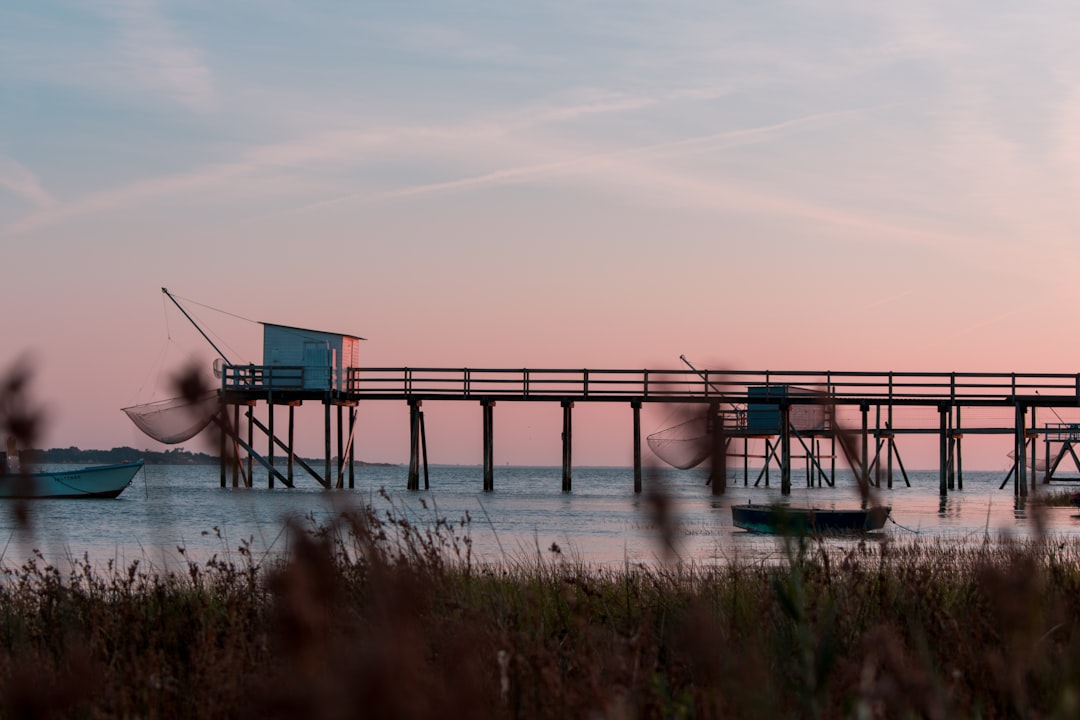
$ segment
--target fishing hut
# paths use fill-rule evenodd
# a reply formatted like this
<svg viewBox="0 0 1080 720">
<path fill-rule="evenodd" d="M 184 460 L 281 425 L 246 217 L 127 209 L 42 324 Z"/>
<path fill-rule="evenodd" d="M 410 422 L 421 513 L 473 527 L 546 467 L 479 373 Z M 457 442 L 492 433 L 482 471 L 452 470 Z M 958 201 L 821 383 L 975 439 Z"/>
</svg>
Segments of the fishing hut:
<svg viewBox="0 0 1080 720">
<path fill-rule="evenodd" d="M 360 336 L 264 322 L 262 364 L 234 364 L 171 293 L 164 287 L 163 292 L 218 354 L 213 367 L 214 375 L 220 382 L 220 387 L 203 391 L 200 378 L 193 378 L 180 397 L 122 408 L 132 421 L 149 436 L 162 443 L 173 444 L 192 438 L 212 423 L 220 430 L 220 483 L 225 488 L 231 469 L 233 487 L 253 485 L 253 462 L 257 462 L 267 470 L 270 488 L 277 482 L 292 488 L 297 465 L 323 486 L 343 488 L 347 474 L 349 488 L 354 486 L 353 452 L 357 399 L 349 393 L 348 383 L 359 362 Z M 295 449 L 295 410 L 305 402 L 320 402 L 324 409 L 325 458 L 322 473 L 297 456 Z M 287 422 L 283 440 L 276 425 L 277 408 L 287 408 Z M 337 431 L 337 475 L 332 477 L 332 439 Z M 260 401 L 266 403 L 265 423 L 255 416 L 255 410 Z M 285 473 L 278 468 L 278 450 L 285 456 Z M 255 442 L 257 429 L 265 446 Z"/>
<path fill-rule="evenodd" d="M 360 336 L 261 322 L 263 327 L 263 361 L 261 365 L 220 365 L 222 418 L 228 418 L 231 408 L 231 422 L 218 422 L 222 429 L 222 458 L 232 456 L 235 462 L 221 464 L 221 485 L 226 486 L 227 465 L 231 465 L 233 487 L 240 485 L 239 448 L 246 453 L 245 485 L 252 485 L 252 460 L 257 461 L 268 470 L 270 488 L 276 480 L 293 488 L 295 465 L 299 466 L 325 487 L 344 487 L 347 474 L 349 488 L 354 486 L 353 452 L 357 401 L 348 396 L 349 373 L 358 366 Z M 295 409 L 306 401 L 320 402 L 324 409 L 325 460 L 322 474 L 297 457 L 294 449 Z M 275 420 L 277 407 L 287 408 L 287 423 L 285 439 L 278 438 Z M 254 409 L 260 400 L 268 406 L 266 424 L 255 417 Z M 337 478 L 331 476 L 332 443 L 335 433 L 337 442 Z M 267 444 L 265 455 L 256 450 L 255 429 L 261 432 Z M 278 448 L 285 454 L 285 474 L 278 470 L 275 458 Z M 246 429 L 246 438 L 241 436 L 241 428 Z"/>
</svg>

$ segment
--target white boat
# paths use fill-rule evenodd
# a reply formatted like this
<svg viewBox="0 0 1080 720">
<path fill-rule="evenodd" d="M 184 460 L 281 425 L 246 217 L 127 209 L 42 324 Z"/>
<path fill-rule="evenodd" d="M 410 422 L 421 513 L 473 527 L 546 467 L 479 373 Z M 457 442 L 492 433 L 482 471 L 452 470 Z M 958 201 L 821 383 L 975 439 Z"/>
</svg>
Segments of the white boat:
<svg viewBox="0 0 1080 720">
<path fill-rule="evenodd" d="M 129 485 L 144 464 L 139 462 L 87 467 L 73 470 L 45 471 L 26 473 L 10 473 L 0 477 L 0 498 L 115 498 Z"/>
</svg>

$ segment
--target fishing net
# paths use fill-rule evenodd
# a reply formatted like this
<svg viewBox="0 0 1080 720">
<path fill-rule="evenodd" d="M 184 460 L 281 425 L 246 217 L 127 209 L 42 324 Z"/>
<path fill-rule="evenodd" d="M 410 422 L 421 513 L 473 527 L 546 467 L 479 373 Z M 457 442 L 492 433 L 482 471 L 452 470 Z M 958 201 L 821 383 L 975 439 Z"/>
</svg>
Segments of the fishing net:
<svg viewBox="0 0 1080 720">
<path fill-rule="evenodd" d="M 652 452 L 664 462 L 678 469 L 688 469 L 698 466 L 711 455 L 711 446 L 707 418 L 702 416 L 678 424 L 652 434 L 647 437 L 647 443 Z"/>
<path fill-rule="evenodd" d="M 164 444 L 174 444 L 186 441 L 201 432 L 211 421 L 219 406 L 218 391 L 212 391 L 194 399 L 183 397 L 174 398 L 123 408 L 123 412 L 148 436 Z"/>
</svg>

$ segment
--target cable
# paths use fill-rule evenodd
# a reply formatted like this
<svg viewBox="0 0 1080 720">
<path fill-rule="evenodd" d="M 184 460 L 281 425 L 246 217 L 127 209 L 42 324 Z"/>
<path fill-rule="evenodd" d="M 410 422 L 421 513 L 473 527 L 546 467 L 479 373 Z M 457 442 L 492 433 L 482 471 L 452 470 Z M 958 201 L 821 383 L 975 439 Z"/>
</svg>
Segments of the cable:
<svg viewBox="0 0 1080 720">
<path fill-rule="evenodd" d="M 888 519 L 894 524 L 903 529 L 916 534 L 921 534 L 920 530 L 914 530 L 898 523 L 890 515 Z"/>
<path fill-rule="evenodd" d="M 177 295 L 174 296 L 189 303 L 191 303 L 238 319 L 255 324 L 259 324 L 258 322 L 242 316 L 226 311 L 220 309 L 188 298 Z"/>
</svg>

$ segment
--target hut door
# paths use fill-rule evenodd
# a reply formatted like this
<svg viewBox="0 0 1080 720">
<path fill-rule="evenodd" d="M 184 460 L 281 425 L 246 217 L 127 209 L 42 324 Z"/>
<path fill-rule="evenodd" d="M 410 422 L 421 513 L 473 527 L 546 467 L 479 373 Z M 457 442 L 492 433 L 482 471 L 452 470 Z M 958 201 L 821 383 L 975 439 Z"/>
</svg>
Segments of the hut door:
<svg viewBox="0 0 1080 720">
<path fill-rule="evenodd" d="M 330 357 L 328 344 L 324 342 L 304 342 L 304 389 L 328 389 L 330 377 Z"/>
</svg>

